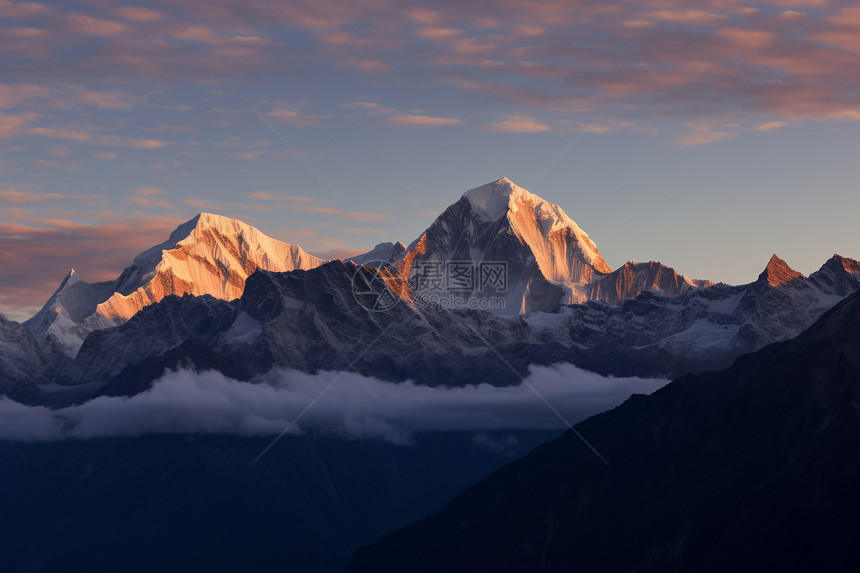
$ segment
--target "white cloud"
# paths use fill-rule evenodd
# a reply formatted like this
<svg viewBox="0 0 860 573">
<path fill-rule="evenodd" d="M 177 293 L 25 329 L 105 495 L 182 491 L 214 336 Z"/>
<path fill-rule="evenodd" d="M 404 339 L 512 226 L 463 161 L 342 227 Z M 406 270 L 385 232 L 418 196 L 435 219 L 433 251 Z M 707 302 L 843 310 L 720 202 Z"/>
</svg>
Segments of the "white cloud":
<svg viewBox="0 0 860 573">
<path fill-rule="evenodd" d="M 337 433 L 360 439 L 381 439 L 397 444 L 409 444 L 413 432 L 457 430 L 482 431 L 565 428 L 528 386 L 495 387 L 487 384 L 458 388 L 420 386 L 410 382 L 395 384 L 350 373 L 325 372 L 314 375 L 293 371 L 276 371 L 257 383 L 238 382 L 215 372 L 178 371 L 166 374 L 150 390 L 130 398 L 100 397 L 86 403 L 57 410 L 20 405 L 5 398 L 0 399 L 0 439 L 30 441 L 138 435 L 150 433 L 225 433 L 243 435 L 275 435 L 284 430 L 297 415 L 327 387 L 332 386 L 289 431 L 293 434 L 312 429 Z M 572 424 L 615 406 L 634 393 L 649 393 L 667 383 L 664 379 L 608 378 L 567 365 L 533 367 L 527 381 Z"/>
</svg>

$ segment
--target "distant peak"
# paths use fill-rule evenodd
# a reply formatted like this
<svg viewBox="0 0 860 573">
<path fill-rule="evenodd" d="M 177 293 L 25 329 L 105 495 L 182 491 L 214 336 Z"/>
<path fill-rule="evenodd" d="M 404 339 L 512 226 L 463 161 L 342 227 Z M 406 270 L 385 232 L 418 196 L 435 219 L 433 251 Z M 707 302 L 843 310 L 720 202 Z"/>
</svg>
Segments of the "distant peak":
<svg viewBox="0 0 860 573">
<path fill-rule="evenodd" d="M 70 268 L 70 269 L 66 276 L 62 282 L 60 288 L 61 290 L 64 286 L 73 284 L 81 280 L 77 274 L 74 268 Z"/>
<path fill-rule="evenodd" d="M 828 269 L 841 272 L 846 272 L 852 274 L 860 274 L 860 262 L 856 261 L 856 260 L 844 257 L 838 254 L 835 254 L 822 265 L 821 270 Z"/>
<path fill-rule="evenodd" d="M 779 286 L 797 278 L 803 277 L 803 274 L 793 269 L 783 260 L 775 254 L 773 254 L 764 270 L 759 277 L 758 281 L 764 281 L 773 287 Z"/>
</svg>

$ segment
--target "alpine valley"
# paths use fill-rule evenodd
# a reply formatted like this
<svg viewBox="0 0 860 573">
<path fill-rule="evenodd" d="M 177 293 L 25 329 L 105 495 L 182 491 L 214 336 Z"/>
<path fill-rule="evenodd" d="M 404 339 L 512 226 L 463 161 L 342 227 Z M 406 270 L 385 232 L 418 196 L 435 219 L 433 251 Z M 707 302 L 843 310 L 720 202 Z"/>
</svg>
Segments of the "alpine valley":
<svg viewBox="0 0 860 573">
<path fill-rule="evenodd" d="M 802 562 L 800 539 L 827 535 L 833 564 L 851 551 L 842 538 L 856 537 L 857 469 L 860 465 L 857 339 L 860 262 L 836 254 L 806 277 L 774 254 L 748 284 L 732 285 L 687 277 L 654 260 L 609 267 L 594 242 L 562 209 L 505 178 L 468 190 L 411 243 L 381 243 L 367 253 L 344 260 L 323 260 L 235 219 L 205 212 L 180 225 L 164 242 L 143 251 L 113 281 L 87 282 L 71 269 L 41 310 L 22 324 L 0 317 L 0 462 L 0 547 L 11 572 L 45 568 L 92 571 L 239 570 L 353 571 L 562 571 L 584 562 L 586 571 L 745 570 L 778 552 L 778 569 Z M 428 295 L 434 274 L 455 264 L 475 274 L 494 265 L 503 280 L 445 289 L 443 300 Z M 416 421 L 403 413 L 411 400 L 445 409 L 431 420 Z M 333 420 L 313 417 L 337 402 L 338 384 L 353 390 Z M 723 535 L 727 554 L 699 550 L 715 535 Z M 770 498 L 743 504 L 767 484 L 777 484 Z M 279 408 L 280 395 L 302 389 L 301 399 Z M 570 408 L 556 408 L 547 388 L 569 398 Z M 535 423 L 520 407 L 539 407 L 546 421 Z M 634 539 L 622 551 L 611 550 L 618 536 Z M 832 491 L 822 481 L 825 473 L 841 480 Z M 383 535 L 434 514 L 360 550 Z M 597 456 L 574 433 L 594 442 Z M 819 464 L 813 450 L 827 451 Z M 825 502 L 809 509 L 815 495 Z"/>
</svg>

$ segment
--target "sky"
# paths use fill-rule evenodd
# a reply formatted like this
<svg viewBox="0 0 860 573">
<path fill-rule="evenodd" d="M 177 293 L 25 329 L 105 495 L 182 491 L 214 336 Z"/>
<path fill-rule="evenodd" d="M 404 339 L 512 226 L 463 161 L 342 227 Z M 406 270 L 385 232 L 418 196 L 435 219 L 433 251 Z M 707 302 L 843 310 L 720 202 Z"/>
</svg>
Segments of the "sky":
<svg viewBox="0 0 860 573">
<path fill-rule="evenodd" d="M 23 320 L 41 306 L 72 266 L 86 280 L 111 280 L 142 250 L 165 239 L 175 226 L 204 210 L 238 218 L 273 236 L 327 258 L 357 254 L 384 240 L 410 242 L 467 189 L 504 177 L 561 206 L 590 235 L 611 268 L 630 260 L 658 260 L 689 276 L 738 284 L 754 280 L 774 252 L 804 274 L 815 270 L 834 253 L 860 259 L 860 232 L 855 216 L 860 206 L 860 7 L 827 0 L 730 1 L 652 0 L 620 2 L 502 0 L 490 2 L 393 2 L 382 0 L 245 1 L 185 0 L 127 4 L 105 0 L 48 3 L 0 1 L 0 313 Z"/>
</svg>

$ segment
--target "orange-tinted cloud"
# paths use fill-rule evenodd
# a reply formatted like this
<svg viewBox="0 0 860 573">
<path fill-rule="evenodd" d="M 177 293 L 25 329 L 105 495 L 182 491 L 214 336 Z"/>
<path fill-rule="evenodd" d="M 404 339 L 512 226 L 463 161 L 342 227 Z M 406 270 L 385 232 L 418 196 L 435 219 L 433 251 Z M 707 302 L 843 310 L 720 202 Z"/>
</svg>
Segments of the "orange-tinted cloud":
<svg viewBox="0 0 860 573">
<path fill-rule="evenodd" d="M 115 14 L 119 17 L 128 20 L 142 22 L 147 22 L 160 20 L 166 17 L 165 13 L 151 8 L 139 6 L 122 6 L 115 9 Z"/>
<path fill-rule="evenodd" d="M 284 107 L 279 107 L 269 112 L 268 115 L 291 124 L 301 126 L 312 126 L 318 124 L 320 120 L 329 119 L 333 116 L 327 115 L 321 116 L 305 115 L 295 110 Z"/>
<path fill-rule="evenodd" d="M 66 17 L 66 30 L 77 33 L 99 36 L 111 36 L 119 34 L 126 30 L 126 26 L 122 23 L 96 18 L 83 14 L 68 14 Z"/>
<path fill-rule="evenodd" d="M 786 122 L 782 121 L 773 121 L 775 122 L 770 122 L 756 126 L 754 129 L 760 131 L 768 131 L 786 126 Z"/>
<path fill-rule="evenodd" d="M 51 128 L 33 127 L 28 130 L 27 133 L 40 136 L 61 139 L 67 139 L 79 141 L 89 141 L 93 136 L 89 133 L 72 129 L 60 128 Z"/>
<path fill-rule="evenodd" d="M 446 126 L 463 125 L 464 123 L 461 119 L 455 118 L 436 117 L 421 115 L 394 115 L 385 119 L 384 123 L 388 125 L 406 127 L 425 127 Z"/>
<path fill-rule="evenodd" d="M 134 194 L 138 196 L 146 197 L 161 196 L 168 195 L 169 191 L 161 188 L 155 187 L 141 187 L 134 190 Z"/>
<path fill-rule="evenodd" d="M 511 115 L 502 120 L 488 123 L 484 125 L 483 130 L 491 132 L 528 133 L 534 133 L 550 131 L 553 129 L 550 126 L 525 115 Z"/>
<path fill-rule="evenodd" d="M 0 139 L 4 139 L 11 138 L 19 134 L 22 126 L 26 123 L 26 118 L 12 115 L 0 114 Z"/>
<path fill-rule="evenodd" d="M 687 147 L 701 145 L 719 141 L 732 137 L 734 132 L 704 123 L 689 122 L 685 125 L 692 130 L 688 133 L 677 135 L 674 142 L 679 145 Z"/>
<path fill-rule="evenodd" d="M 99 138 L 99 144 L 106 146 L 116 146 L 131 147 L 143 149 L 154 149 L 164 147 L 172 144 L 172 142 L 158 141 L 160 140 L 128 138 L 110 135 L 106 135 Z"/>
</svg>

